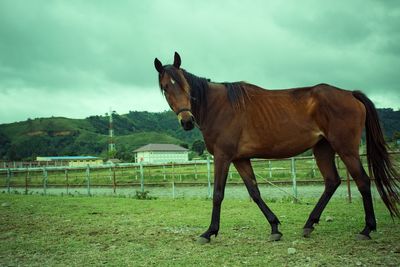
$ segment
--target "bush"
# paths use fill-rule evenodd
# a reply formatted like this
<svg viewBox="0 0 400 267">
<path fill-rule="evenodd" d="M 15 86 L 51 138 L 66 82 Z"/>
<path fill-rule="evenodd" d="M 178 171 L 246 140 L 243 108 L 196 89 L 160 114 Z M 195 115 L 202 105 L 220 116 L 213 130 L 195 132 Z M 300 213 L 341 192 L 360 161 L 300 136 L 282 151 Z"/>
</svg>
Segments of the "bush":
<svg viewBox="0 0 400 267">
<path fill-rule="evenodd" d="M 135 199 L 144 200 L 149 200 L 156 199 L 156 197 L 153 197 L 149 195 L 149 191 L 136 191 L 136 193 L 134 197 Z"/>
</svg>

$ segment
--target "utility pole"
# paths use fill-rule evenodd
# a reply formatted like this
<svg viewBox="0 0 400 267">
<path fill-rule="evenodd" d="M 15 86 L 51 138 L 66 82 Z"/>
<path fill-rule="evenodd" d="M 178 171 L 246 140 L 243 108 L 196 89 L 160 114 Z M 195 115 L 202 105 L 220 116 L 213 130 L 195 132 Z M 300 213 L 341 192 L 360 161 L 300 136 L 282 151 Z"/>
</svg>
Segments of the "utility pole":
<svg viewBox="0 0 400 267">
<path fill-rule="evenodd" d="M 113 112 L 110 106 L 109 121 L 109 144 L 108 149 L 109 157 L 110 159 L 115 158 L 116 152 L 116 150 L 114 140 L 113 120 L 113 116 L 114 110 Z"/>
</svg>

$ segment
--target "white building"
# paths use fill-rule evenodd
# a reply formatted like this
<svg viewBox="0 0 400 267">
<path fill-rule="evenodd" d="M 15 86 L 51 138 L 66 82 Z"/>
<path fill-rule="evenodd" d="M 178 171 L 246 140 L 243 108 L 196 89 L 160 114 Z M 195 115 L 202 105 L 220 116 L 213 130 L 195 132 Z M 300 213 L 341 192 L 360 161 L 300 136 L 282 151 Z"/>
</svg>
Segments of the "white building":
<svg viewBox="0 0 400 267">
<path fill-rule="evenodd" d="M 88 156 L 41 156 L 43 157 L 38 157 L 37 156 L 36 161 L 43 162 L 51 162 L 56 166 L 65 166 L 78 167 L 90 165 L 100 165 L 104 164 L 102 159 L 98 157 Z"/>
<path fill-rule="evenodd" d="M 149 144 L 134 150 L 135 156 L 135 162 L 140 163 L 138 162 L 149 163 L 173 163 L 171 162 L 177 163 L 188 162 L 189 158 L 188 153 L 189 155 L 189 150 L 180 146 L 172 144 Z"/>
</svg>

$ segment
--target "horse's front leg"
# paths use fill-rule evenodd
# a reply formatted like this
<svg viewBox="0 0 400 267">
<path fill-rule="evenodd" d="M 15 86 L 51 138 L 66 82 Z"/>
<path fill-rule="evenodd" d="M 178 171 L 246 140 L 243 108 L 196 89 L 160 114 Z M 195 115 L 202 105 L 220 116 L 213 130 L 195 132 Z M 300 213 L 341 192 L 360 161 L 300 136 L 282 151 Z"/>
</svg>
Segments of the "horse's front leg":
<svg viewBox="0 0 400 267">
<path fill-rule="evenodd" d="M 217 236 L 218 234 L 220 223 L 220 218 L 221 204 L 223 200 L 228 171 L 231 161 L 222 156 L 214 158 L 214 182 L 213 201 L 213 205 L 211 221 L 210 225 L 207 231 L 202 234 L 198 239 L 198 243 L 202 243 L 202 244 L 210 242 L 211 235 Z"/>
</svg>

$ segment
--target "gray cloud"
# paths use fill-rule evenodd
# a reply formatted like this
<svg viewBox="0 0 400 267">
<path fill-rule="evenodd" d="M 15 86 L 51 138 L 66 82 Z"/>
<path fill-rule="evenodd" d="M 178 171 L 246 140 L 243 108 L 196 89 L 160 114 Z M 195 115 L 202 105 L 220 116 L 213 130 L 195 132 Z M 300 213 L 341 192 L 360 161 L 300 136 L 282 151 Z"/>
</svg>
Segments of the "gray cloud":
<svg viewBox="0 0 400 267">
<path fill-rule="evenodd" d="M 192 73 L 219 81 L 245 80 L 267 88 L 280 88 L 302 86 L 325 82 L 349 89 L 362 89 L 381 107 L 400 108 L 399 78 L 400 60 L 400 5 L 395 1 L 337 1 L 330 3 L 318 1 L 155 1 L 43 1 L 2 0 L 0 6 L 0 98 L 8 100 L 0 112 L 0 123 L 25 119 L 29 117 L 57 115 L 83 117 L 91 114 L 101 114 L 108 110 L 108 103 L 121 113 L 131 110 L 162 110 L 168 108 L 160 94 L 153 94 L 152 90 L 157 91 L 156 74 L 153 67 L 154 57 L 158 57 L 163 63 L 171 63 L 174 51 L 180 52 L 183 60 L 183 67 Z M 22 92 L 26 95 L 40 97 L 40 101 L 26 101 L 16 108 L 12 96 L 20 100 Z M 81 100 L 91 97 L 96 101 Z"/>
</svg>

